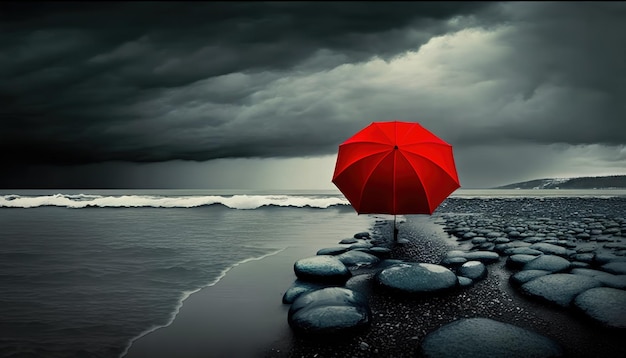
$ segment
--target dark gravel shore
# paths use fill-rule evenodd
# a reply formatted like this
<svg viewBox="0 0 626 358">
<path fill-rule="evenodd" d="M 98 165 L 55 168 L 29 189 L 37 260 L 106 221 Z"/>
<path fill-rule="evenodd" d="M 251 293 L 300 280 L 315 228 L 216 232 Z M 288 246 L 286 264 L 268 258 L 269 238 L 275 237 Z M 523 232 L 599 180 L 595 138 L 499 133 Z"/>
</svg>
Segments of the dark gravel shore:
<svg viewBox="0 0 626 358">
<path fill-rule="evenodd" d="M 523 295 L 510 285 L 509 278 L 512 273 L 505 265 L 505 256 L 498 263 L 488 265 L 488 277 L 467 288 L 460 288 L 444 295 L 421 297 L 405 297 L 384 292 L 374 287 L 371 279 L 373 271 L 366 269 L 356 269 L 346 287 L 367 293 L 372 313 L 371 326 L 365 331 L 356 335 L 323 340 L 295 336 L 289 341 L 278 342 L 264 353 L 266 357 L 418 357 L 420 344 L 427 334 L 457 319 L 483 317 L 515 325 L 538 333 L 554 340 L 562 347 L 566 357 L 615 357 L 626 356 L 626 347 L 622 340 L 626 332 L 622 329 L 602 328 L 571 310 L 537 301 Z M 623 219 L 626 215 L 626 198 L 548 198 L 470 199 L 448 198 L 431 217 L 420 215 L 406 216 L 406 221 L 399 224 L 400 238 L 408 241 L 402 245 L 390 245 L 392 258 L 408 261 L 439 264 L 448 251 L 458 249 L 468 242 L 461 242 L 443 230 L 447 219 L 461 220 L 465 218 L 499 223 L 500 227 L 541 219 L 550 219 L 567 228 L 578 229 L 562 235 L 571 243 L 589 244 L 589 238 L 579 239 L 575 237 L 585 218 L 615 220 L 625 226 Z M 371 229 L 372 235 L 389 239 L 392 235 L 392 227 L 389 221 L 378 219 Z M 618 234 L 609 241 L 621 244 L 626 240 Z M 611 253 L 624 254 L 619 248 Z"/>
</svg>

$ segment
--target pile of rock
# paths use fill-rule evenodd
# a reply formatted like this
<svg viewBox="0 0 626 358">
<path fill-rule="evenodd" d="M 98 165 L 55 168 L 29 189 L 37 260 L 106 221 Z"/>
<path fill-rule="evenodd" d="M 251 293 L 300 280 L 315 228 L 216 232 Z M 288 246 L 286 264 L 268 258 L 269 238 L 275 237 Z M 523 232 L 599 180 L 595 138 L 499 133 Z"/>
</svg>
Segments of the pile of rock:
<svg viewBox="0 0 626 358">
<path fill-rule="evenodd" d="M 355 332 L 365 328 L 370 324 L 371 314 L 367 299 L 363 294 L 343 287 L 348 279 L 352 278 L 352 271 L 348 268 L 370 267 L 380 262 L 380 258 L 370 253 L 374 245 L 369 233 L 357 233 L 353 238 L 340 241 L 338 247 L 320 249 L 315 256 L 304 258 L 295 262 L 294 271 L 298 279 L 294 283 L 283 295 L 283 303 L 291 305 L 288 314 L 288 323 L 296 333 L 301 333 L 309 335 L 325 335 L 339 333 L 345 334 Z M 383 255 L 386 250 L 375 250 Z"/>
<path fill-rule="evenodd" d="M 474 255 L 485 256 L 488 252 L 495 259 L 501 255 L 506 257 L 506 266 L 514 272 L 510 277 L 510 283 L 524 294 L 551 304 L 576 310 L 602 325 L 611 328 L 626 328 L 626 239 L 623 235 L 626 222 L 623 218 L 610 218 L 603 215 L 593 215 L 578 221 L 554 220 L 546 217 L 523 221 L 518 218 L 504 219 L 498 216 L 486 217 L 443 215 L 446 221 L 444 229 L 467 249 L 450 251 L 441 263 L 448 265 L 462 265 Z"/>
<path fill-rule="evenodd" d="M 314 336 L 331 334 L 356 332 L 367 327 L 371 321 L 371 314 L 366 295 L 346 286 L 369 285 L 370 281 L 376 289 L 392 294 L 411 295 L 437 295 L 470 285 L 475 281 L 483 279 L 487 276 L 487 270 L 483 262 L 490 263 L 497 261 L 498 255 L 491 252 L 470 253 L 462 264 L 449 266 L 389 259 L 391 243 L 371 237 L 369 232 L 356 233 L 353 238 L 340 241 L 339 246 L 320 249 L 315 256 L 303 258 L 295 262 L 294 269 L 297 279 L 283 295 L 283 303 L 291 305 L 288 315 L 288 323 L 295 332 Z M 367 273 L 358 275 L 358 282 L 348 282 L 358 270 Z"/>
</svg>

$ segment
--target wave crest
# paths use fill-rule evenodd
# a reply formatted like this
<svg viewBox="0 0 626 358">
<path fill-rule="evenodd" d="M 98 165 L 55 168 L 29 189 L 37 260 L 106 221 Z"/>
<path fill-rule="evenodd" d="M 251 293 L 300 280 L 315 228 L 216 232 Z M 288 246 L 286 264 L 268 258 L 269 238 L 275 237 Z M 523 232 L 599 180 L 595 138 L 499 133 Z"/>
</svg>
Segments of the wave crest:
<svg viewBox="0 0 626 358">
<path fill-rule="evenodd" d="M 346 198 L 328 196 L 322 197 L 316 196 L 269 195 L 197 196 L 169 196 L 135 195 L 109 196 L 81 194 L 59 194 L 40 196 L 23 196 L 12 194 L 0 196 L 0 207 L 11 208 L 34 208 L 44 206 L 52 206 L 72 208 L 103 207 L 113 207 L 117 208 L 128 207 L 136 208 L 141 207 L 166 208 L 191 208 L 219 204 L 234 209 L 255 209 L 266 206 L 301 207 L 324 208 L 339 205 L 350 205 Z"/>
</svg>

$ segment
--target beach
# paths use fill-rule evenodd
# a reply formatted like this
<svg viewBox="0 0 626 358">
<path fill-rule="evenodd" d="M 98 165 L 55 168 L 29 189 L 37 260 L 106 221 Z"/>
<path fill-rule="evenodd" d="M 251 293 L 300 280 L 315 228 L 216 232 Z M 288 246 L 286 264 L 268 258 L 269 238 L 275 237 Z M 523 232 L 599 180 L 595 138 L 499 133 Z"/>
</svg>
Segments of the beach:
<svg viewBox="0 0 626 358">
<path fill-rule="evenodd" d="M 626 196 L 624 192 L 504 191 L 489 192 L 471 191 L 457 193 L 443 202 L 433 215 L 397 216 L 400 244 L 392 243 L 393 215 L 357 215 L 340 195 L 298 193 L 285 195 L 258 193 L 229 195 L 224 193 L 163 191 L 159 192 L 21 193 L 4 195 L 0 225 L 4 227 L 0 283 L 3 291 L 0 353 L 2 357 L 40 356 L 53 357 L 93 356 L 106 357 L 398 357 L 430 356 L 422 350 L 429 335 L 461 319 L 485 318 L 539 334 L 559 346 L 563 357 L 623 356 L 626 352 L 620 340 L 625 330 L 600 324 L 570 305 L 565 307 L 525 293 L 510 279 L 525 269 L 510 262 L 512 257 L 528 260 L 529 253 L 567 265 L 557 273 L 615 291 L 624 292 L 624 274 L 603 272 L 595 280 L 581 277 L 621 266 L 626 256 Z M 283 296 L 296 281 L 295 263 L 326 248 L 351 247 L 350 240 L 391 250 L 375 265 L 350 267 L 351 277 L 341 286 L 365 296 L 371 313 L 368 326 L 356 333 L 331 335 L 320 339 L 295 333 L 287 320 L 291 305 L 283 303 Z M 497 260 L 485 261 L 487 276 L 439 294 L 409 295 L 381 289 L 375 275 L 398 262 L 441 265 L 459 262 L 459 255 L 477 254 Z M 468 336 L 474 347 L 491 336 Z M 619 323 L 624 306 L 619 306 L 613 318 Z M 524 348 L 524 344 L 510 343 L 510 348 Z M 506 250 L 521 250 L 526 253 L 513 255 Z M 446 266 L 458 274 L 459 267 Z M 544 277 L 558 277 L 554 271 Z"/>
<path fill-rule="evenodd" d="M 626 358 L 626 67 L 626 2 L 415 2 L 407 4 L 375 2 L 103 2 L 90 7 L 74 1 L 52 2 L 4 1 L 0 3 L 0 297 L 0 358 L 405 358 Z"/>
<path fill-rule="evenodd" d="M 419 345 L 428 334 L 449 323 L 464 318 L 486 318 L 514 325 L 549 338 L 562 348 L 563 356 L 576 357 L 624 356 L 626 349 L 620 340 L 625 330 L 601 327 L 569 308 L 558 307 L 523 295 L 508 282 L 514 271 L 506 266 L 506 256 L 502 255 L 499 261 L 488 265 L 488 277 L 471 285 L 442 295 L 419 297 L 390 294 L 375 287 L 372 278 L 376 270 L 371 268 L 356 269 L 345 287 L 367 294 L 372 313 L 371 324 L 366 331 L 355 335 L 322 339 L 294 335 L 287 323 L 288 305 L 281 303 L 281 296 L 296 278 L 293 272 L 293 263 L 301 258 L 313 255 L 325 246 L 320 244 L 283 251 L 259 260 L 250 261 L 232 269 L 219 283 L 196 294 L 186 301 L 172 325 L 136 341 L 127 357 L 156 356 L 189 356 L 308 357 L 370 357 L 411 357 L 423 355 Z M 509 198 L 505 199 L 448 199 L 432 217 L 421 215 L 407 215 L 398 225 L 403 245 L 392 245 L 392 258 L 406 261 L 439 264 L 449 251 L 468 247 L 468 242 L 459 240 L 445 231 L 446 220 L 466 221 L 468 217 L 482 217 L 483 223 L 490 220 L 521 225 L 537 219 L 561 220 L 564 225 L 576 226 L 585 218 L 616 220 L 622 229 L 625 225 L 625 198 Z M 589 240 L 578 240 L 580 245 L 592 243 L 603 248 L 610 241 L 618 255 L 624 255 L 623 236 L 613 235 L 608 239 L 597 235 Z M 367 230 L 380 237 L 391 237 L 391 221 L 387 218 L 372 216 L 372 226 Z M 235 306 L 242 309 L 235 313 Z"/>
</svg>

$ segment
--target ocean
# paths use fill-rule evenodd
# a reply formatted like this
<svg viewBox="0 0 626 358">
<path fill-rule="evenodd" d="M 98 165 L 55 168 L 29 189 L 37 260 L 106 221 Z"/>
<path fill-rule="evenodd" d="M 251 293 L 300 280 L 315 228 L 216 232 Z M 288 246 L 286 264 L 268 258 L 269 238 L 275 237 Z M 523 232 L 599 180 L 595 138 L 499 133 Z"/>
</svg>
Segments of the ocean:
<svg viewBox="0 0 626 358">
<path fill-rule="evenodd" d="M 235 266 L 246 261 L 263 259 L 302 242 L 319 243 L 319 248 L 333 246 L 340 240 L 370 229 L 377 217 L 370 215 L 357 215 L 341 193 L 333 191 L 284 191 L 147 190 L 0 190 L 0 357 L 120 357 L 125 355 L 133 341 L 172 322 L 186 298 L 203 288 L 216 284 Z M 450 197 L 456 200 L 480 197 L 601 197 L 626 196 L 625 190 L 459 190 Z"/>
<path fill-rule="evenodd" d="M 194 292 L 216 283 L 236 264 L 270 255 L 302 240 L 319 240 L 320 245 L 327 245 L 368 229 L 368 217 L 357 216 L 341 195 L 317 193 L 268 194 L 260 192 L 235 195 L 211 191 L 16 191 L 0 194 L 0 357 L 120 357 L 134 339 L 171 322 L 185 299 Z"/>
</svg>

